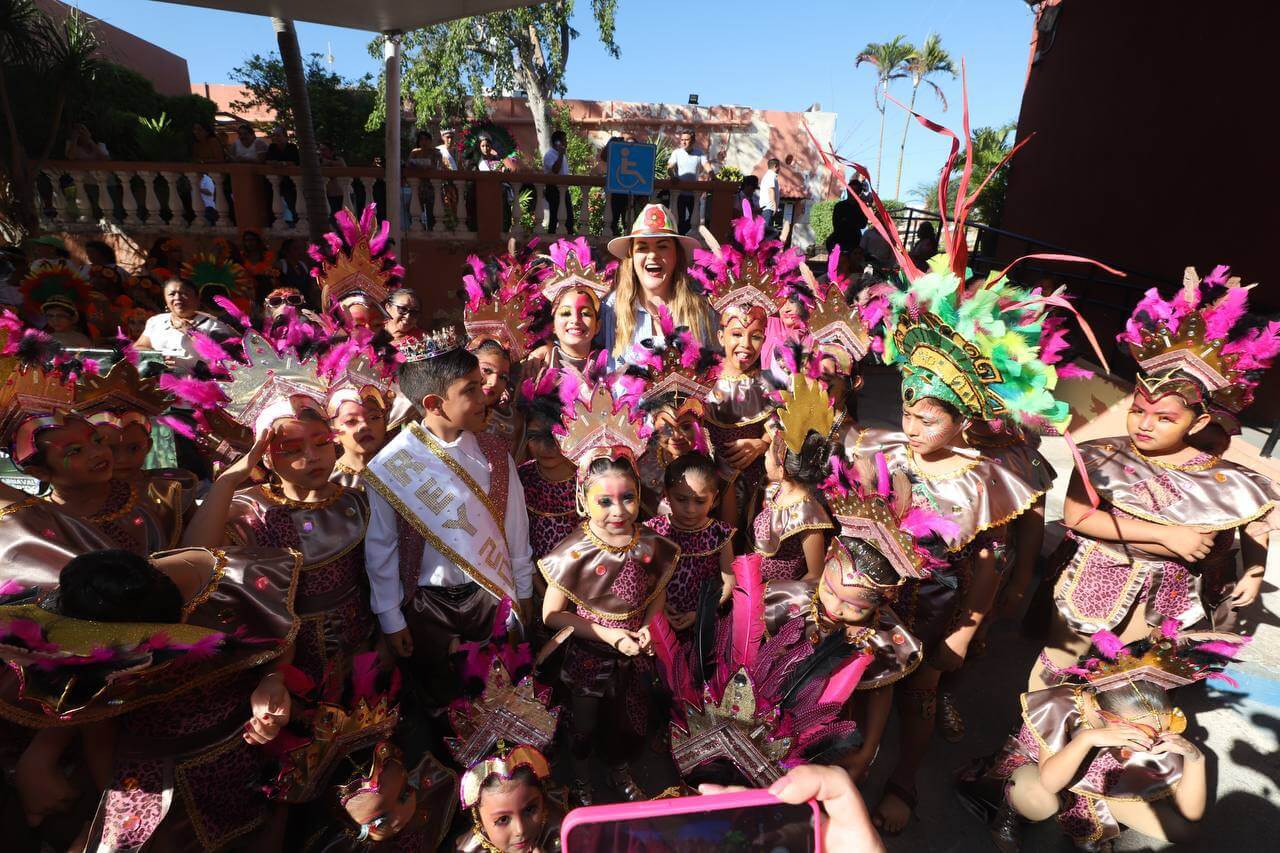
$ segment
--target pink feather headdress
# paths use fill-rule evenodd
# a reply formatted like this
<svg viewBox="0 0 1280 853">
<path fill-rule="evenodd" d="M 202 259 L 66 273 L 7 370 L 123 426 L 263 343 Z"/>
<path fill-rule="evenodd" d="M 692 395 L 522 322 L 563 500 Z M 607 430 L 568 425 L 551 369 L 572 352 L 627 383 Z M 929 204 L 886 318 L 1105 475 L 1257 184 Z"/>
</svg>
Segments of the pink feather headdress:
<svg viewBox="0 0 1280 853">
<path fill-rule="evenodd" d="M 1280 353 L 1280 322 L 1251 322 L 1247 315 L 1249 291 L 1256 285 L 1242 286 L 1238 277 L 1228 277 L 1228 267 L 1219 266 L 1201 280 L 1193 268 L 1187 267 L 1182 288 L 1171 298 L 1165 301 L 1156 289 L 1149 289 L 1134 311 L 1117 341 L 1127 344 L 1140 369 L 1138 388 L 1150 400 L 1174 393 L 1193 405 L 1202 404 L 1213 419 L 1232 435 L 1241 432 L 1237 414 L 1252 403 L 1262 374 Z"/>
<path fill-rule="evenodd" d="M 755 215 L 748 201 L 743 200 L 743 216 L 733 221 L 735 245 L 720 245 L 705 228 L 701 234 L 712 250 L 695 249 L 690 275 L 700 282 L 711 297 L 713 306 L 720 315 L 723 325 L 734 319 L 744 323 L 749 317 L 765 317 L 776 314 L 781 305 L 794 296 L 811 309 L 815 296 L 798 269 L 805 261 L 799 250 L 785 248 L 780 241 L 765 238 L 765 225 L 763 217 Z"/>
<path fill-rule="evenodd" d="M 831 763 L 862 743 L 855 723 L 841 719 L 841 711 L 872 659 L 872 654 L 849 643 L 843 632 L 833 632 L 815 646 L 806 637 L 804 617 L 793 618 L 768 638 L 764 629 L 764 583 L 760 575 L 759 554 L 735 560 L 734 569 L 737 581 L 731 614 L 716 625 L 715 608 L 701 608 L 691 642 L 681 645 L 661 612 L 650 625 L 659 670 L 673 694 L 672 753 L 683 775 L 712 760 L 728 760 L 755 786 L 769 785 L 791 767 L 803 763 Z M 710 595 L 719 595 L 709 584 Z"/>
<path fill-rule="evenodd" d="M 507 252 L 483 258 L 473 255 L 467 258 L 469 272 L 463 276 L 464 326 L 469 338 L 468 347 L 472 349 L 485 340 L 495 340 L 507 350 L 513 362 L 523 360 L 537 336 L 532 333 L 539 296 L 536 278 L 543 263 L 534 251 L 537 244 L 536 238 L 518 253 L 512 240 Z"/>
<path fill-rule="evenodd" d="M 1078 664 L 1060 671 L 1063 675 L 1082 680 L 1099 692 L 1126 687 L 1137 681 L 1148 681 L 1166 690 L 1208 679 L 1219 679 L 1235 685 L 1235 681 L 1221 672 L 1250 640 L 1231 634 L 1215 632 L 1180 632 L 1177 620 L 1166 620 L 1149 637 L 1126 644 L 1110 631 L 1097 632 L 1091 639 L 1096 656 L 1082 658 Z"/>
<path fill-rule="evenodd" d="M 378 226 L 376 219 L 376 205 L 371 203 L 366 206 L 358 222 L 351 212 L 345 209 L 338 211 L 335 217 L 338 231 L 325 233 L 323 242 L 309 246 L 308 252 L 317 265 L 311 271 L 322 287 L 321 301 L 327 312 L 347 297 L 360 293 L 379 307 L 404 277 L 404 270 L 390 250 L 389 222 L 385 220 Z"/>
<path fill-rule="evenodd" d="M 877 588 L 896 588 L 908 579 L 926 577 L 935 569 L 945 566 L 923 543 L 936 542 L 942 548 L 959 533 L 956 523 L 930 510 L 914 506 L 911 500 L 910 487 L 904 478 L 896 483 L 883 454 L 876 454 L 873 464 L 864 464 L 864 469 L 848 464 L 838 454 L 831 459 L 831 474 L 822 486 L 834 519 L 840 526 L 840 534 L 831 544 L 824 571 L 830 579 L 844 586 L 867 584 Z M 847 540 L 858 540 L 885 560 L 859 558 L 850 548 Z"/>
</svg>

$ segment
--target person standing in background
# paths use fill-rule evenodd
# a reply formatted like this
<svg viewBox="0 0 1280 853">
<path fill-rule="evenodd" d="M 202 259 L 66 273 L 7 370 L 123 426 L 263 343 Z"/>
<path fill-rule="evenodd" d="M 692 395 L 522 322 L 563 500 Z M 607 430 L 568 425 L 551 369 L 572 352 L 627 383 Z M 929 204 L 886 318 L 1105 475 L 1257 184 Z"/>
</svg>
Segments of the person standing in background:
<svg viewBox="0 0 1280 853">
<path fill-rule="evenodd" d="M 767 163 L 767 170 L 761 178 L 759 188 L 759 206 L 766 223 L 766 228 L 771 231 L 775 229 L 776 214 L 781 208 L 781 202 L 778 170 L 781 162 L 776 158 L 770 158 Z"/>
<path fill-rule="evenodd" d="M 556 233 L 562 193 L 564 198 L 565 208 L 565 234 L 573 233 L 574 214 L 568 188 L 553 184 L 547 184 L 544 193 L 549 212 L 548 234 Z M 543 161 L 544 170 L 547 174 L 568 176 L 569 172 L 569 165 L 567 153 L 567 138 L 564 132 L 557 130 L 551 135 L 551 148 L 544 154 Z"/>
<path fill-rule="evenodd" d="M 691 182 L 700 180 L 711 173 L 711 166 L 702 149 L 695 147 L 695 138 L 692 131 L 686 130 L 680 133 L 680 147 L 673 151 L 668 161 L 668 173 L 677 180 Z M 686 235 L 692 227 L 694 211 L 697 198 L 692 192 L 680 192 L 677 198 L 677 217 L 679 234 Z"/>
</svg>

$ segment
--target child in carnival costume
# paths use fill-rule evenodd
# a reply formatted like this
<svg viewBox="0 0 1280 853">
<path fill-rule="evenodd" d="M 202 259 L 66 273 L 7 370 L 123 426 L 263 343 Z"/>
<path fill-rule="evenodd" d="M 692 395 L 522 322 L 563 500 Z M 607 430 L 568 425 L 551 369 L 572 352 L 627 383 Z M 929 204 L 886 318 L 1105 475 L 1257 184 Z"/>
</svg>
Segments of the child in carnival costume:
<svg viewBox="0 0 1280 853">
<path fill-rule="evenodd" d="M 1021 726 L 992 760 L 976 762 L 959 773 L 958 793 L 964 806 L 987 823 L 996 847 L 1008 853 L 1019 850 L 1025 823 L 1055 818 L 1079 850 L 1106 851 L 1126 827 L 1175 844 L 1191 842 L 1208 805 L 1206 754 L 1186 736 L 1188 716 L 1170 701 L 1169 691 L 1214 677 L 1236 684 L 1220 671 L 1244 645 L 1234 634 L 1180 634 L 1176 620 L 1169 620 L 1145 637 L 1127 644 L 1107 630 L 1092 636 L 1090 655 L 1064 670 L 1064 683 L 1021 695 Z"/>
<path fill-rule="evenodd" d="M 269 761 L 257 746 L 273 739 L 290 717 L 289 696 L 278 668 L 288 658 L 299 623 L 291 608 L 300 556 L 283 550 L 183 548 L 143 557 L 121 550 L 88 551 L 57 567 L 58 583 L 15 590 L 12 584 L 0 602 L 0 657 L 8 664 L 0 683 L 0 718 L 35 731 L 16 767 L 15 780 L 26 811 L 32 818 L 53 819 L 69 801 L 49 800 L 50 794 L 68 788 L 65 753 L 73 740 L 82 740 L 85 767 L 77 767 L 73 778 L 91 779 L 102 794 L 92 825 L 84 828 L 91 849 L 136 849 L 148 844 L 175 850 L 215 850 L 234 844 L 253 844 L 270 819 L 270 803 L 251 785 L 235 783 L 263 772 Z"/>
<path fill-rule="evenodd" d="M 26 583 L 55 583 L 58 570 L 71 558 L 90 551 L 117 548 L 143 556 L 176 546 L 182 533 L 183 512 L 181 490 L 176 482 L 163 489 L 158 504 L 154 495 L 144 500 L 146 484 L 113 478 L 114 457 L 104 438 L 79 410 L 77 398 L 86 371 L 96 370 L 96 363 L 70 358 L 51 338 L 38 330 L 26 329 L 10 314 L 5 314 L 0 335 L 0 437 L 9 456 L 22 472 L 49 486 L 47 497 L 9 495 L 0 517 L 0 578 Z"/>
<path fill-rule="evenodd" d="M 366 467 L 363 477 L 371 508 L 371 521 L 364 548 L 374 610 L 393 653 L 405 659 L 420 687 L 431 692 L 437 705 L 443 707 L 456 691 L 455 676 L 441 651 L 455 642 L 478 640 L 488 636 L 494 613 L 503 597 L 516 602 L 521 625 L 529 626 L 532 592 L 529 524 L 522 485 L 505 441 L 484 431 L 486 410 L 482 390 L 483 378 L 477 357 L 463 347 L 460 333 L 449 327 L 404 345 L 398 376 L 399 392 L 411 401 L 422 420 L 407 424 Z"/>
<path fill-rule="evenodd" d="M 23 312 L 28 317 L 43 316 L 47 333 L 61 345 L 68 347 L 89 347 L 93 343 L 83 332 L 81 324 L 87 313 L 92 293 L 85 270 L 69 261 L 61 259 L 34 261 L 18 286 L 23 296 Z"/>
<path fill-rule="evenodd" d="M 520 428 L 514 404 L 515 386 L 512 369 L 525 358 L 531 341 L 530 326 L 533 321 L 531 301 L 536 289 L 532 282 L 531 260 L 532 247 L 527 247 L 521 257 L 514 253 L 514 241 L 508 253 L 484 261 L 473 255 L 467 259 L 472 271 L 463 278 L 465 303 L 463 313 L 464 327 L 468 336 L 467 348 L 478 357 L 484 379 L 482 386 L 487 406 L 486 431 L 506 440 L 513 455 L 517 455 Z"/>
<path fill-rule="evenodd" d="M 666 511 L 660 504 L 664 486 L 664 470 L 674 460 L 690 452 L 712 453 L 702 422 L 706 416 L 706 403 L 712 387 L 705 377 L 721 360 L 715 351 L 702 347 L 688 327 L 676 327 L 669 311 L 663 306 L 656 311 L 661 336 L 643 340 L 628 353 L 623 372 L 615 378 L 615 388 L 634 411 L 644 417 L 653 438 L 638 464 L 644 490 L 643 508 L 649 517 Z M 725 466 L 725 481 L 732 478 L 733 471 Z"/>
<path fill-rule="evenodd" d="M 323 353 L 300 354 L 288 346 L 277 346 L 256 331 L 247 330 L 242 340 L 243 360 L 225 359 L 218 364 L 218 372 L 226 381 L 212 380 L 208 391 L 222 398 L 212 404 L 256 437 L 246 465 L 230 467 L 216 478 L 188 528 L 187 541 L 212 547 L 227 541 L 237 544 L 291 548 L 302 552 L 304 569 L 294 604 L 303 622 L 292 664 L 318 684 L 331 669 L 339 679 L 347 674 L 353 656 L 369 648 L 375 627 L 366 596 L 362 542 L 370 516 L 364 494 L 331 481 L 337 453 L 326 409 L 330 385 L 344 380 L 346 364 L 356 353 L 342 344 Z M 246 484 L 259 461 L 268 469 L 267 482 Z"/>
<path fill-rule="evenodd" d="M 951 532 L 952 523 L 928 509 L 912 506 L 910 485 L 904 475 L 892 475 L 883 456 L 849 465 L 837 456 L 832 461 L 832 475 L 822 486 L 838 531 L 828 550 L 822 576 L 817 581 L 797 580 L 767 581 L 766 622 L 771 635 L 793 617 L 805 620 L 807 637 L 816 644 L 832 632 L 843 631 L 850 642 L 874 655 L 846 712 L 862 729 L 864 743 L 841 762 L 856 781 L 865 773 L 878 750 L 891 709 L 894 684 L 911 675 L 923 660 L 922 646 L 893 607 L 906 582 L 927 577 L 934 568 L 946 565 L 937 556 L 945 551 L 943 536 Z"/>
<path fill-rule="evenodd" d="M 286 668 L 285 675 L 294 696 L 292 725 L 265 748 L 279 760 L 279 770 L 267 789 L 271 798 L 291 805 L 286 848 L 319 853 L 360 853 L 364 851 L 416 851 L 437 849 L 448 831 L 456 809 L 457 774 L 440 764 L 427 748 L 422 725 L 403 712 L 400 671 L 381 672 L 375 652 L 357 655 L 346 685 L 332 675 L 318 686 L 296 669 Z"/>
<path fill-rule="evenodd" d="M 629 800 L 643 797 L 630 771 L 654 732 L 650 623 L 664 608 L 666 587 L 680 557 L 679 546 L 639 523 L 640 482 L 635 462 L 647 445 L 647 429 L 599 383 L 585 406 L 579 398 L 575 412 L 562 426 L 561 446 L 565 455 L 577 464 L 577 504 L 586 520 L 538 563 L 548 587 L 543 604 L 543 620 L 549 631 L 570 627 L 573 631 L 562 667 L 562 679 L 571 696 L 571 751 L 574 764 L 574 793 L 585 802 L 592 801 L 591 759 L 601 755 L 614 772 L 612 782 Z"/>
<path fill-rule="evenodd" d="M 550 340 L 532 353 L 522 369 L 524 376 L 535 376 L 543 370 L 570 368 L 584 374 L 599 358 L 599 352 L 591 348 L 600 328 L 601 305 L 612 290 L 616 261 L 599 268 L 584 237 L 572 240 L 562 239 L 551 245 L 536 271 L 540 299 L 533 327 L 536 333 L 549 334 Z"/>
<path fill-rule="evenodd" d="M 326 412 L 342 450 L 330 479 L 346 488 L 364 491 L 362 476 L 365 466 L 387 444 L 392 413 L 398 397 L 394 387 L 395 363 L 379 356 L 370 348 L 357 346 L 353 340 L 345 344 L 361 354 L 346 360 L 346 365 L 329 385 Z"/>
<path fill-rule="evenodd" d="M 663 615 L 653 619 L 652 640 L 661 673 L 673 696 L 670 725 L 672 754 L 686 783 L 739 784 L 764 788 L 781 777 L 788 769 L 801 763 L 833 764 L 862 743 L 856 724 L 840 719 L 842 709 L 875 656 L 847 641 L 843 632 L 832 632 L 816 643 L 810 642 L 803 617 L 789 619 L 770 635 L 766 628 L 766 585 L 760 574 L 758 556 L 738 557 L 733 566 L 736 579 L 731 613 L 719 618 L 716 612 L 720 594 L 718 577 L 704 584 L 695 630 L 688 643 L 680 643 Z"/>
<path fill-rule="evenodd" d="M 717 339 L 724 353 L 722 364 L 707 377 L 714 382 L 707 400 L 706 424 L 718 458 L 724 459 L 736 473 L 732 489 L 725 494 L 720 518 L 741 530 L 755 514 L 765 477 L 763 457 L 770 444 L 765 425 L 777 405 L 775 386 L 761 370 L 760 359 L 768 322 L 788 300 L 792 284 L 803 280 L 797 270 L 804 258 L 795 250 L 785 250 L 777 240 L 766 240 L 764 218 L 753 215 L 748 203 L 744 203 L 743 216 L 733 221 L 736 246 L 720 246 L 704 231 L 704 236 L 713 251 L 695 250 L 696 263 L 689 274 L 703 284 L 721 321 Z"/>
<path fill-rule="evenodd" d="M 963 719 L 948 692 L 937 702 L 940 677 L 959 669 L 1009 567 L 1019 583 L 1033 569 L 1035 552 L 1018 549 L 1011 539 L 1027 532 L 1016 520 L 1041 502 L 1051 477 L 1024 478 L 1021 472 L 1041 465 L 1008 465 L 1003 457 L 985 454 L 968 439 L 972 430 L 982 428 L 1003 433 L 1064 423 L 1069 411 L 1054 395 L 1062 352 L 1051 345 L 1055 326 L 1047 322 L 1049 308 L 1068 305 L 1060 293 L 1046 294 L 1017 287 L 998 271 L 969 287 L 964 222 L 983 186 L 968 194 L 973 157 L 967 150 L 953 209 L 946 210 L 946 192 L 959 144 L 955 142 L 940 176 L 939 193 L 947 219 L 943 251 L 921 270 L 909 255 L 880 200 L 872 193 L 870 205 L 855 193 L 851 195 L 892 250 L 907 281 L 907 289 L 893 294 L 884 334 L 884 360 L 902 371 L 903 433 L 863 430 L 854 442 L 854 455 L 872 457 L 883 452 L 891 470 L 909 475 L 916 504 L 933 510 L 957 525 L 947 540 L 949 569 L 909 583 L 902 596 L 900 613 L 925 648 L 925 659 L 901 691 L 904 748 L 873 820 L 888 833 L 896 834 L 907 824 L 916 802 L 914 775 L 933 731 L 939 703 L 943 706 L 944 733 L 954 738 L 963 734 Z M 1040 527 L 1042 520 L 1035 514 L 1029 524 Z"/>
<path fill-rule="evenodd" d="M 549 849 L 547 845 L 558 842 L 558 827 L 566 809 L 563 789 L 552 784 L 544 754 L 551 749 L 561 710 L 551 706 L 551 689 L 536 681 L 536 670 L 569 631 L 565 629 L 534 656 L 530 644 L 518 641 L 508 629 L 505 614 L 511 602 L 504 602 L 494 619 L 493 634 L 486 642 L 461 644 L 455 654 L 465 696 L 452 703 L 449 716 L 455 735 L 445 741 L 455 761 L 467 770 L 462 779 L 462 807 L 469 812 L 473 827 L 456 840 L 457 851 Z M 530 772 L 518 769 L 527 761 Z"/>
<path fill-rule="evenodd" d="M 1138 363 L 1139 373 L 1124 436 L 1085 442 L 1080 448 L 1087 474 L 1073 477 L 1063 514 L 1071 542 L 1054 589 L 1054 628 L 1030 687 L 1051 683 L 1056 669 L 1069 664 L 1084 649 L 1089 635 L 1102 629 L 1114 631 L 1127 643 L 1169 618 L 1186 628 L 1207 620 L 1220 629 L 1232 626 L 1236 610 L 1256 600 L 1265 569 L 1270 514 L 1278 499 L 1276 485 L 1263 475 L 1222 459 L 1216 452 L 1225 436 L 1239 434 L 1238 413 L 1251 403 L 1262 374 L 1280 351 L 1280 323 L 1258 323 L 1246 316 L 1249 289 L 1220 266 L 1203 279 L 1188 267 L 1182 288 L 1167 301 L 1153 288 L 1141 301 L 1120 337 Z M 1240 533 L 1243 570 L 1238 576 L 1233 542 Z"/>
<path fill-rule="evenodd" d="M 322 311 L 349 334 L 369 337 L 381 330 L 386 320 L 384 305 L 391 291 L 399 287 L 405 272 L 390 249 L 389 221 L 384 220 L 379 228 L 376 222 L 376 204 L 369 203 L 357 221 L 350 211 L 343 209 L 335 214 L 338 231 L 325 233 L 323 242 L 309 246 L 308 253 L 316 264 L 311 271 L 321 287 Z"/>
<path fill-rule="evenodd" d="M 193 282 L 196 286 L 202 308 L 209 310 L 214 306 L 213 297 L 220 295 L 229 299 L 243 312 L 251 311 L 255 298 L 255 284 L 253 276 L 239 263 L 222 253 L 199 253 L 184 262 L 180 276 Z"/>
</svg>

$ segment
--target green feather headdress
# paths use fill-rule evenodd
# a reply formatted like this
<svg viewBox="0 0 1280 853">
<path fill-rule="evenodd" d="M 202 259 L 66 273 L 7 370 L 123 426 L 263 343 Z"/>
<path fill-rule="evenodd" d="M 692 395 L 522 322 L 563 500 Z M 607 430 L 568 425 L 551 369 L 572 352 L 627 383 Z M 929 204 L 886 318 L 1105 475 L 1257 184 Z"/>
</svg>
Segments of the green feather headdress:
<svg viewBox="0 0 1280 853">
<path fill-rule="evenodd" d="M 911 282 L 910 288 L 891 297 L 892 310 L 886 328 L 884 360 L 899 367 L 903 374 L 902 395 L 907 403 L 927 396 L 943 400 L 957 407 L 966 417 L 986 421 L 1007 420 L 1028 426 L 1063 423 L 1070 415 L 1067 404 L 1052 396 L 1058 380 L 1056 368 L 1042 359 L 1041 339 L 1053 331 L 1047 325 L 1047 307 L 1039 293 L 1019 288 L 1001 276 L 966 291 L 961 278 L 952 272 L 945 254 L 930 260 L 927 273 Z"/>
</svg>

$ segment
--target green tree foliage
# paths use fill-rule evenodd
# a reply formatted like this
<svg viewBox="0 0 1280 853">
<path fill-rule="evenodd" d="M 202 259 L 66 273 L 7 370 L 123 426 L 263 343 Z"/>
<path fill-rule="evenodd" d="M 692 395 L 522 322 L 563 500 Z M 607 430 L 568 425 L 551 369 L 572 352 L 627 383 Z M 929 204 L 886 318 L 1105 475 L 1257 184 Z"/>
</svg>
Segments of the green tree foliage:
<svg viewBox="0 0 1280 853">
<path fill-rule="evenodd" d="M 377 108 L 379 97 L 370 74 L 353 81 L 327 69 L 322 54 L 310 53 L 304 65 L 313 122 L 317 141 L 332 143 L 349 164 L 368 164 L 384 150 L 383 134 L 367 128 L 368 117 Z M 277 115 L 281 124 L 291 130 L 296 130 L 296 121 L 292 111 L 284 65 L 277 52 L 264 56 L 256 53 L 231 72 L 233 77 L 249 93 L 244 100 L 231 102 L 232 110 L 269 109 Z"/>
<path fill-rule="evenodd" d="M 82 122 L 88 127 L 96 140 L 106 145 L 113 159 L 180 162 L 189 160 L 192 141 L 191 128 L 197 122 L 212 124 L 217 107 L 213 101 L 198 95 L 165 96 L 157 93 L 149 80 L 131 69 L 110 62 L 100 66 L 93 80 L 68 103 L 68 117 L 71 122 Z M 158 136 L 146 123 L 158 121 L 161 116 L 167 117 L 168 130 Z"/>
<path fill-rule="evenodd" d="M 972 130 L 974 164 L 970 185 L 970 193 L 977 188 L 1008 153 L 1012 145 L 1011 137 L 1016 127 L 1012 122 L 996 127 L 980 127 Z M 975 203 L 970 220 L 992 226 L 999 226 L 1008 185 L 1008 168 L 1006 165 L 992 178 Z M 910 193 L 922 202 L 926 209 L 934 212 L 938 210 L 937 181 L 928 181 L 919 183 Z M 958 166 L 953 170 L 947 189 L 947 210 L 952 210 L 954 206 L 954 191 L 962 168 Z"/>
<path fill-rule="evenodd" d="M 815 245 L 822 246 L 833 231 L 833 212 L 836 200 L 828 199 L 814 203 L 809 210 L 809 224 L 814 234 Z"/>
<path fill-rule="evenodd" d="M 87 89 L 101 65 L 97 57 L 98 41 L 88 20 L 74 9 L 58 21 L 41 12 L 30 0 L 0 0 L 0 104 L 4 125 L 0 138 L 0 230 L 10 241 L 36 229 L 36 179 L 47 160 L 60 155 L 59 145 L 65 136 L 68 103 Z"/>
<path fill-rule="evenodd" d="M 537 134 L 540 155 L 547 150 L 552 126 L 552 99 L 565 93 L 564 77 L 572 41 L 580 34 L 570 24 L 575 0 L 552 0 L 543 4 L 456 20 L 406 33 L 402 39 L 402 90 L 411 101 L 421 124 L 436 120 L 455 122 L 470 114 L 478 116 L 485 114 L 484 98 L 491 95 L 523 92 L 528 99 Z M 590 0 L 600 40 L 612 56 L 620 55 L 614 39 L 617 0 Z M 382 38 L 372 41 L 369 52 L 378 59 L 382 57 Z M 370 123 L 379 127 L 385 117 L 381 100 Z"/>
</svg>

